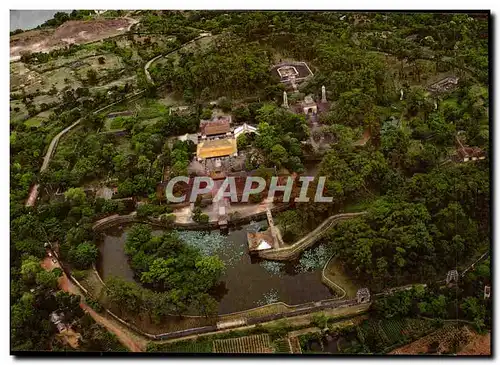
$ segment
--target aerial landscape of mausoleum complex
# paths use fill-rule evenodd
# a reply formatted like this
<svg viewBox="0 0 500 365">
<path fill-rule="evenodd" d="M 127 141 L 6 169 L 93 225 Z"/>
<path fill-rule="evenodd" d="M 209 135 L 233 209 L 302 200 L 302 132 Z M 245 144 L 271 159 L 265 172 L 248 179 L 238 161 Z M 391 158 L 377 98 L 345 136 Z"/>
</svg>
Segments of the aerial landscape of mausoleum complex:
<svg viewBox="0 0 500 365">
<path fill-rule="evenodd" d="M 18 355 L 31 351 L 90 352 L 342 354 L 376 354 L 491 355 L 492 297 L 491 277 L 489 12 L 432 12 L 72 10 L 55 12 L 30 29 L 10 29 L 10 249 L 11 351 Z"/>
</svg>

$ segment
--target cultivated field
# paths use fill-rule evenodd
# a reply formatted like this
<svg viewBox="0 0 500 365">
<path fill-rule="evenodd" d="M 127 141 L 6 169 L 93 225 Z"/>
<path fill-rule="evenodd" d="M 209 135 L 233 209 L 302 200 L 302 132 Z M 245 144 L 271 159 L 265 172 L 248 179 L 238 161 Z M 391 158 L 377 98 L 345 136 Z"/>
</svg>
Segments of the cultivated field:
<svg viewBox="0 0 500 365">
<path fill-rule="evenodd" d="M 219 353 L 272 353 L 273 351 L 271 344 L 270 339 L 268 334 L 263 334 L 259 335 L 255 335 L 237 338 L 222 340 L 214 340 L 214 351 L 212 352 Z"/>
<path fill-rule="evenodd" d="M 476 355 L 490 355 L 491 351 L 490 334 L 482 336 L 471 330 L 468 326 L 448 325 L 436 331 L 407 345 L 390 352 L 390 354 L 410 354 L 414 355 L 419 354 L 453 354 Z"/>
</svg>

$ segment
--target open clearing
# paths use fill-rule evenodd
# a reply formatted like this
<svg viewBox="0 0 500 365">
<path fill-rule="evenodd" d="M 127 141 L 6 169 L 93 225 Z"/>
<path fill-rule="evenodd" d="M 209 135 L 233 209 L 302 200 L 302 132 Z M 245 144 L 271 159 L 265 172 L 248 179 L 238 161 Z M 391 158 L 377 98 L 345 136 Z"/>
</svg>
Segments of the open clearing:
<svg viewBox="0 0 500 365">
<path fill-rule="evenodd" d="M 57 28 L 49 30 L 35 30 L 21 33 L 10 38 L 10 53 L 11 61 L 19 58 L 23 52 L 47 52 L 51 50 L 64 47 L 73 44 L 82 44 L 96 41 L 121 34 L 125 32 L 135 23 L 133 19 L 127 18 L 119 18 L 115 19 L 102 19 L 87 21 L 70 21 L 66 22 Z"/>
</svg>

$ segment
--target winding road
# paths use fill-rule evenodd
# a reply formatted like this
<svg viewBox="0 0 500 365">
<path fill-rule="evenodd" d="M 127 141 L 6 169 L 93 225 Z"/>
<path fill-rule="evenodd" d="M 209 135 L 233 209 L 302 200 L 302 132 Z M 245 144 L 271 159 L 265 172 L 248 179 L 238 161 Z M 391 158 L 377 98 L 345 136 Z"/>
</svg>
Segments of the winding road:
<svg viewBox="0 0 500 365">
<path fill-rule="evenodd" d="M 75 122 L 58 133 L 51 141 L 44 157 L 42 165 L 40 169 L 40 173 L 44 172 L 47 168 L 61 138 L 68 132 L 81 123 L 82 117 Z M 149 72 L 149 68 L 153 62 L 162 57 L 165 57 L 194 42 L 202 38 L 212 36 L 212 34 L 208 32 L 204 32 L 194 39 L 183 44 L 176 49 L 164 55 L 158 55 L 148 61 L 143 68 L 147 79 L 153 86 L 154 83 Z M 27 200 L 25 204 L 26 207 L 34 206 L 38 197 L 40 189 L 40 184 L 36 183 L 31 189 Z M 129 95 L 124 98 L 100 108 L 92 112 L 93 114 L 97 114 L 110 107 L 132 98 L 142 95 L 147 90 L 143 89 L 133 94 Z"/>
<path fill-rule="evenodd" d="M 145 351 L 146 341 L 139 341 L 127 331 L 129 330 L 124 329 L 113 320 L 111 320 L 93 310 L 91 307 L 86 304 L 84 300 L 85 296 L 81 292 L 68 278 L 64 272 L 60 278 L 59 277 L 58 284 L 60 289 L 64 291 L 81 297 L 80 307 L 86 312 L 99 324 L 106 328 L 107 330 L 116 335 L 119 341 L 132 352 L 140 352 Z M 46 257 L 43 261 L 41 265 L 46 271 L 50 271 L 56 268 L 60 268 L 59 264 L 56 260 L 55 264 L 50 257 Z"/>
</svg>

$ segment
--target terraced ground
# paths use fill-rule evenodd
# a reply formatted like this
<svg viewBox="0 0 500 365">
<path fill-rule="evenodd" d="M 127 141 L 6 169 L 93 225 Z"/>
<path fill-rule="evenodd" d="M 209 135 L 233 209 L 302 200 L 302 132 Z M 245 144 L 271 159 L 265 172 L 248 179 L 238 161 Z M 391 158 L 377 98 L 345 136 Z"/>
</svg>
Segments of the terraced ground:
<svg viewBox="0 0 500 365">
<path fill-rule="evenodd" d="M 404 318 L 400 319 L 385 319 L 381 320 L 375 319 L 370 319 L 363 322 L 357 329 L 357 333 L 358 339 L 362 342 L 369 340 L 377 342 L 381 348 L 389 349 L 394 346 L 405 343 L 412 340 L 420 337 L 434 330 L 435 326 L 434 322 L 425 319 Z"/>
<path fill-rule="evenodd" d="M 256 335 L 236 338 L 223 340 L 214 340 L 214 353 L 273 353 L 273 348 L 271 344 L 270 339 L 268 334 L 262 334 L 260 335 Z"/>
<path fill-rule="evenodd" d="M 179 341 L 171 343 L 162 344 L 160 351 L 171 353 L 274 353 L 272 352 L 288 353 L 291 351 L 287 340 L 277 341 L 272 344 L 268 334 L 253 335 L 226 339 L 213 340 L 209 339 L 204 340 L 200 338 L 194 341 Z"/>
</svg>

